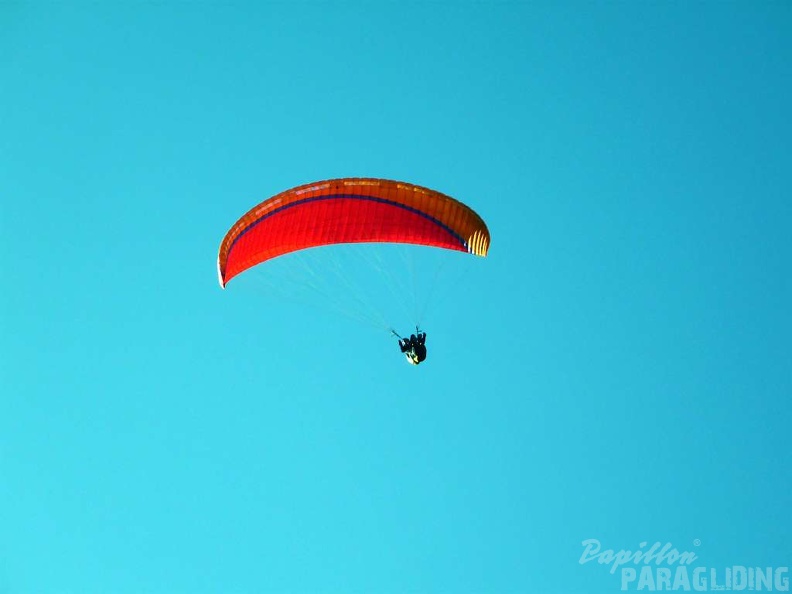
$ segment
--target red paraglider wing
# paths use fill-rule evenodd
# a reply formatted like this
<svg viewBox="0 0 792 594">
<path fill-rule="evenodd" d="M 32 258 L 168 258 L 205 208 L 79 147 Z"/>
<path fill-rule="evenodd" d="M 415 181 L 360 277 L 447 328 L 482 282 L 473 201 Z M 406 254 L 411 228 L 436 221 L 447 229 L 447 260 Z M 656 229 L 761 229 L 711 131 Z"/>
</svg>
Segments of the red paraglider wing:
<svg viewBox="0 0 792 594">
<path fill-rule="evenodd" d="M 221 244 L 218 259 L 219 284 L 224 288 L 230 279 L 251 267 L 278 256 L 306 248 L 341 243 L 384 242 L 417 244 L 467 252 L 485 257 L 491 240 L 484 221 L 469 207 L 441 193 L 418 186 L 387 180 L 360 178 L 346 178 L 304 185 L 286 191 L 263 202 L 244 215 L 227 233 Z"/>
</svg>

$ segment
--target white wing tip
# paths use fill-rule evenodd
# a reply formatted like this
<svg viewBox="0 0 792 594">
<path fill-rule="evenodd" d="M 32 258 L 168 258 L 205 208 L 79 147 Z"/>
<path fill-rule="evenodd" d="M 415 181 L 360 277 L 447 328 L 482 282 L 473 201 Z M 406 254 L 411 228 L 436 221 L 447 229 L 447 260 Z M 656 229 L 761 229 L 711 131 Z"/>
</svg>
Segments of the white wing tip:
<svg viewBox="0 0 792 594">
<path fill-rule="evenodd" d="M 220 259 L 218 255 L 217 263 L 217 267 L 218 281 L 222 289 L 225 289 L 225 285 L 223 279 L 222 273 L 220 265 Z"/>
</svg>

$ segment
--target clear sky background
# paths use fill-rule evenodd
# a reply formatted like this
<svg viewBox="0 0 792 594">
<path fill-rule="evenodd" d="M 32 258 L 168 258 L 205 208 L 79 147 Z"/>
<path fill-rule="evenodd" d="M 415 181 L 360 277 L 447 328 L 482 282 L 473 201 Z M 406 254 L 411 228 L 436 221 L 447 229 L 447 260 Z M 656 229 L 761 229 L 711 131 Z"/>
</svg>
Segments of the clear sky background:
<svg viewBox="0 0 792 594">
<path fill-rule="evenodd" d="M 347 2 L 256 3 L 0 3 L 0 538 L 0 593 L 335 592 L 610 592 L 620 585 L 605 567 L 578 564 L 584 539 L 598 538 L 605 548 L 630 549 L 655 540 L 697 553 L 702 566 L 791 566 L 792 280 L 792 5 L 788 2 Z M 492 250 L 427 318 L 430 358 L 417 369 L 406 364 L 391 337 L 327 311 L 271 298 L 243 278 L 221 291 L 214 272 L 217 248 L 228 227 L 253 204 L 297 184 L 343 176 L 387 177 L 421 184 L 457 197 L 479 211 L 492 230 Z"/>
</svg>

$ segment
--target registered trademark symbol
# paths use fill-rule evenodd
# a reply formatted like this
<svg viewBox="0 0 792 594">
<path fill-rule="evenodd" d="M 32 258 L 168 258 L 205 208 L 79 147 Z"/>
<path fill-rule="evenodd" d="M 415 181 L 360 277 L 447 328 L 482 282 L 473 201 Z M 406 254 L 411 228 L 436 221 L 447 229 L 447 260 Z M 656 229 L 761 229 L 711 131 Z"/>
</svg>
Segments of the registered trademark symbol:
<svg viewBox="0 0 792 594">
<path fill-rule="evenodd" d="M 697 538 L 693 540 L 693 545 L 697 547 L 701 545 L 701 543 L 700 539 Z"/>
</svg>

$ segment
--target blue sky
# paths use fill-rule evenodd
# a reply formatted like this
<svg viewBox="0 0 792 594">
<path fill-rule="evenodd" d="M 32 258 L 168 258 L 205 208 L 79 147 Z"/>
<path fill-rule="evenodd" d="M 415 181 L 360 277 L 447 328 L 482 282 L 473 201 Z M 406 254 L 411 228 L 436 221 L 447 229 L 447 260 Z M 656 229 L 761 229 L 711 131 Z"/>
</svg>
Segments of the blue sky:
<svg viewBox="0 0 792 594">
<path fill-rule="evenodd" d="M 695 552 L 704 566 L 790 566 L 790 448 L 792 183 L 792 4 L 780 2 L 704 2 L 694 3 L 352 2 L 256 3 L 1 3 L 0 10 L 0 235 L 4 273 L 0 304 L 0 592 L 611 592 L 621 584 L 605 567 L 579 563 L 585 538 L 617 550 L 657 541 Z M 492 230 L 492 250 L 427 318 L 429 359 L 417 369 L 407 365 L 388 336 L 329 311 L 269 296 L 244 278 L 220 291 L 215 274 L 216 250 L 227 228 L 255 202 L 300 183 L 342 176 L 386 177 L 421 184 L 455 196 L 480 212 Z"/>
</svg>

